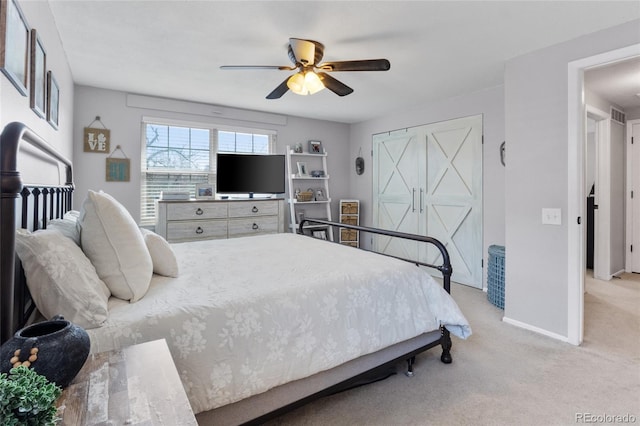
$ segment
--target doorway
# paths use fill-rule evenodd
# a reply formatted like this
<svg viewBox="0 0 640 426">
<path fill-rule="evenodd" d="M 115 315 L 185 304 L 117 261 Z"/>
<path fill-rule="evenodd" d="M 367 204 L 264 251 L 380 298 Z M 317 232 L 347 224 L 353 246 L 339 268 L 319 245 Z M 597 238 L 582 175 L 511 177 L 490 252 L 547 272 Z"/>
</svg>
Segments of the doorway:
<svg viewBox="0 0 640 426">
<path fill-rule="evenodd" d="M 569 220 L 568 233 L 568 295 L 567 342 L 578 346 L 582 343 L 584 335 L 584 296 L 586 255 L 585 244 L 585 231 L 582 225 L 586 212 L 585 165 L 586 109 L 584 101 L 584 74 L 586 69 L 596 66 L 637 57 L 640 51 L 640 43 L 623 48 L 575 61 L 568 63 L 568 204 L 567 208 Z"/>
</svg>

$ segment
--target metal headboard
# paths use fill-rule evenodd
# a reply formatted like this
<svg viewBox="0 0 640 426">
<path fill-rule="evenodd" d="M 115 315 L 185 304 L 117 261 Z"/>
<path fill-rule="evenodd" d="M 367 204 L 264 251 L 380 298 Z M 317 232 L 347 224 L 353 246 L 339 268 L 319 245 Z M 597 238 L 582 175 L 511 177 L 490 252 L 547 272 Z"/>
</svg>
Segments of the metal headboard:
<svg viewBox="0 0 640 426">
<path fill-rule="evenodd" d="M 5 127 L 0 136 L 0 343 L 6 342 L 19 328 L 23 327 L 35 308 L 26 287 L 20 267 L 16 265 L 15 246 L 15 231 L 18 226 L 35 230 L 41 227 L 46 228 L 47 220 L 62 217 L 66 211 L 71 209 L 73 192 L 72 163 L 25 125 L 18 122 L 12 122 Z M 24 141 L 65 167 L 66 181 L 63 185 L 23 185 L 20 173 L 17 169 L 17 160 L 20 144 Z M 15 215 L 19 207 L 21 213 L 19 226 Z M 21 204 L 17 205 L 17 198 L 21 198 Z"/>
</svg>

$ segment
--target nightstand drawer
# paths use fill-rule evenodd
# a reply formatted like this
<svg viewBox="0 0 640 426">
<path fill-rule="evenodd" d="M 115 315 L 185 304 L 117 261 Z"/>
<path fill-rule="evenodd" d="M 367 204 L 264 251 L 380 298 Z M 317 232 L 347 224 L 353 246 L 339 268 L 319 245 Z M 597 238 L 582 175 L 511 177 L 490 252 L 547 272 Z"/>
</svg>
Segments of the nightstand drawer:
<svg viewBox="0 0 640 426">
<path fill-rule="evenodd" d="M 278 225 L 278 216 L 264 216 L 260 217 L 243 219 L 229 219 L 229 237 L 233 237 L 250 235 L 268 233 L 277 233 L 279 228 Z"/>
<path fill-rule="evenodd" d="M 188 203 L 167 203 L 167 220 L 182 220 L 205 219 L 227 218 L 227 203 L 206 202 L 194 203 L 190 202 Z"/>
<path fill-rule="evenodd" d="M 255 203 L 250 201 L 236 202 L 229 202 L 228 206 L 229 209 L 228 214 L 230 218 L 239 217 L 248 217 L 268 215 L 278 215 L 278 200 L 268 201 L 260 200 L 260 202 Z"/>
<path fill-rule="evenodd" d="M 208 239 L 227 238 L 228 229 L 226 220 L 204 220 L 200 221 L 169 222 L 167 225 L 167 241 L 171 242 L 204 239 Z"/>
</svg>

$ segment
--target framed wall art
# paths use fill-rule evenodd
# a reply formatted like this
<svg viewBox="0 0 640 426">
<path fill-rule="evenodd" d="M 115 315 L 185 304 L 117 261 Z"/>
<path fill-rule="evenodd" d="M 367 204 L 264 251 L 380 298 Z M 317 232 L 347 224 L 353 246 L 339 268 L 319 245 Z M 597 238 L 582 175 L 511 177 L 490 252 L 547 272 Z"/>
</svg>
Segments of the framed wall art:
<svg viewBox="0 0 640 426">
<path fill-rule="evenodd" d="M 57 130 L 59 123 L 59 87 L 53 75 L 52 71 L 48 71 L 47 76 L 47 112 L 46 110 L 47 121 Z"/>
<path fill-rule="evenodd" d="M 106 181 L 119 182 L 130 182 L 130 160 L 127 158 L 112 158 L 110 157 L 106 159 Z"/>
<path fill-rule="evenodd" d="M 31 53 L 30 58 L 31 62 L 30 85 L 30 106 L 39 117 L 46 118 L 46 105 L 47 83 L 46 60 L 46 53 L 35 29 L 31 29 L 31 45 L 30 49 Z"/>
<path fill-rule="evenodd" d="M 83 142 L 84 149 L 83 150 L 84 152 L 101 153 L 106 153 L 110 152 L 110 130 L 105 128 L 97 128 L 85 127 L 83 135 L 84 135 Z"/>
<path fill-rule="evenodd" d="M 4 0 L 0 2 L 0 68 L 16 88 L 23 96 L 27 96 L 28 91 L 27 86 L 28 82 L 29 48 L 29 37 L 30 33 L 28 25 L 24 16 L 16 0 Z"/>
<path fill-rule="evenodd" d="M 111 182 L 130 182 L 130 160 L 119 144 L 116 147 L 106 159 L 106 181 Z M 113 156 L 117 151 L 120 151 L 124 158 L 114 158 Z"/>
</svg>

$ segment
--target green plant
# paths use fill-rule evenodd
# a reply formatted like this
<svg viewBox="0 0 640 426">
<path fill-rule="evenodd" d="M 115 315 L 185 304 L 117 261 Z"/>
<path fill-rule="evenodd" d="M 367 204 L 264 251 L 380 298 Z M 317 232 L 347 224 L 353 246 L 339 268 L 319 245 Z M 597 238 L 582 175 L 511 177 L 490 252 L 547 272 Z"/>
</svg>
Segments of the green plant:
<svg viewBox="0 0 640 426">
<path fill-rule="evenodd" d="M 23 425 L 55 425 L 57 412 L 55 402 L 61 393 L 61 388 L 50 382 L 43 376 L 28 367 L 20 366 L 10 370 L 8 375 L 4 373 L 0 374 L 0 424 L 4 426 Z"/>
</svg>

